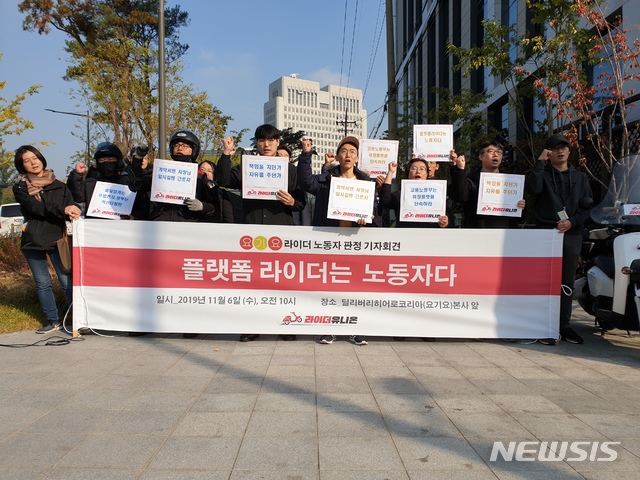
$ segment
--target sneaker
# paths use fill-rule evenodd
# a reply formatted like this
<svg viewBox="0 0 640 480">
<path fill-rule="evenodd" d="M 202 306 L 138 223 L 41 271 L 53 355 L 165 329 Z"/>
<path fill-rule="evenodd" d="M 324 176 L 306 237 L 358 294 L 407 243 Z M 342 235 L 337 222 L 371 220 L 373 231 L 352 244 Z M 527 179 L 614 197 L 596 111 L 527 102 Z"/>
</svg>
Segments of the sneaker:
<svg viewBox="0 0 640 480">
<path fill-rule="evenodd" d="M 547 338 L 545 339 L 538 339 L 538 342 L 544 345 L 547 345 L 552 346 L 556 345 L 556 339 L 551 338 Z"/>
<path fill-rule="evenodd" d="M 336 338 L 336 336 L 334 335 L 323 335 L 320 339 L 320 343 L 323 344 L 331 344 Z"/>
<path fill-rule="evenodd" d="M 561 329 L 561 339 L 569 343 L 576 344 L 581 344 L 585 341 L 570 327 L 565 328 Z"/>
<path fill-rule="evenodd" d="M 249 342 L 254 340 L 258 338 L 260 336 L 257 334 L 242 334 L 240 337 L 240 342 Z"/>
<path fill-rule="evenodd" d="M 296 339 L 296 335 L 287 334 L 285 335 L 280 335 L 280 338 L 284 341 L 295 341 Z"/>
<path fill-rule="evenodd" d="M 60 323 L 58 322 L 48 322 L 48 323 L 37 330 L 36 333 L 39 334 L 52 333 L 59 330 L 60 328 Z"/>
<path fill-rule="evenodd" d="M 199 335 L 196 333 L 183 333 L 183 338 L 195 338 Z"/>
<path fill-rule="evenodd" d="M 356 345 L 367 345 L 368 343 L 365 338 L 364 336 L 350 336 L 349 339 L 352 342 Z"/>
</svg>

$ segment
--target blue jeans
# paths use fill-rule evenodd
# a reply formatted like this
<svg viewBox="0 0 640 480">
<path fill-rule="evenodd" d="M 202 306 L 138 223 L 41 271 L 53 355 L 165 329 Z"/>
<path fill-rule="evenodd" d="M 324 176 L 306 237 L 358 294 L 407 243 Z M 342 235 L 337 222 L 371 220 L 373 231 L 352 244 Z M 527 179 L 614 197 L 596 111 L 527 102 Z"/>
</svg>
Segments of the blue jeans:
<svg viewBox="0 0 640 480">
<path fill-rule="evenodd" d="M 36 286 L 36 292 L 44 313 L 47 322 L 59 322 L 58 311 L 55 298 L 52 287 L 51 278 L 47 262 L 47 254 L 49 255 L 60 283 L 65 293 L 68 305 L 72 304 L 72 282 L 71 275 L 63 272 L 61 268 L 61 262 L 58 251 L 55 249 L 48 251 L 26 249 L 22 250 L 33 276 Z"/>
</svg>

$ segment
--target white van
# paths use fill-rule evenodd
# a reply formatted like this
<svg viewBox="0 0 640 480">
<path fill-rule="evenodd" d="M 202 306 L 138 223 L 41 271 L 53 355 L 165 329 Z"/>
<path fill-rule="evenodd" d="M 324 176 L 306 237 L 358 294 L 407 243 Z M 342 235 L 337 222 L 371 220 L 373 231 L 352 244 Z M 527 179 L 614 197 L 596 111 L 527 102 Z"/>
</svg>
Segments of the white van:
<svg viewBox="0 0 640 480">
<path fill-rule="evenodd" d="M 19 203 L 12 203 L 0 205 L 0 235 L 18 234 L 22 234 L 21 226 L 23 222 L 23 217 Z"/>
</svg>

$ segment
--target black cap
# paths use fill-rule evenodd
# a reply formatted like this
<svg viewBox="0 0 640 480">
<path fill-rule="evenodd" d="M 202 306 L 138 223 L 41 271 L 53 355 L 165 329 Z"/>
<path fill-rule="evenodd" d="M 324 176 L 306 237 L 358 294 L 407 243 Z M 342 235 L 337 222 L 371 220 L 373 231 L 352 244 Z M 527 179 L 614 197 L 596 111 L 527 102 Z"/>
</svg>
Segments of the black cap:
<svg viewBox="0 0 640 480">
<path fill-rule="evenodd" d="M 545 149 L 550 149 L 554 147 L 559 144 L 563 143 L 570 146 L 570 142 L 564 135 L 560 134 L 554 134 L 547 138 L 547 139 L 544 146 Z"/>
</svg>

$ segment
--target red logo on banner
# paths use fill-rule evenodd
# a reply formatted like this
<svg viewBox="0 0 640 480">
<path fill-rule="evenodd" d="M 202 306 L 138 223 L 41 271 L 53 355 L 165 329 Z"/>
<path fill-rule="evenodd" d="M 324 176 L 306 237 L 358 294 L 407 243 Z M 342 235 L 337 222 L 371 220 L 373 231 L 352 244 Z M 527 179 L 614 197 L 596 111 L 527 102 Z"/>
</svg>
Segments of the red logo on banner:
<svg viewBox="0 0 640 480">
<path fill-rule="evenodd" d="M 245 250 L 251 250 L 253 247 L 253 239 L 252 237 L 247 235 L 248 236 L 245 236 L 241 237 L 239 243 L 241 248 Z"/>
<path fill-rule="evenodd" d="M 280 250 L 283 246 L 283 242 L 280 237 L 278 237 L 274 236 L 274 237 L 269 238 L 268 243 L 269 248 L 274 251 Z"/>
</svg>

